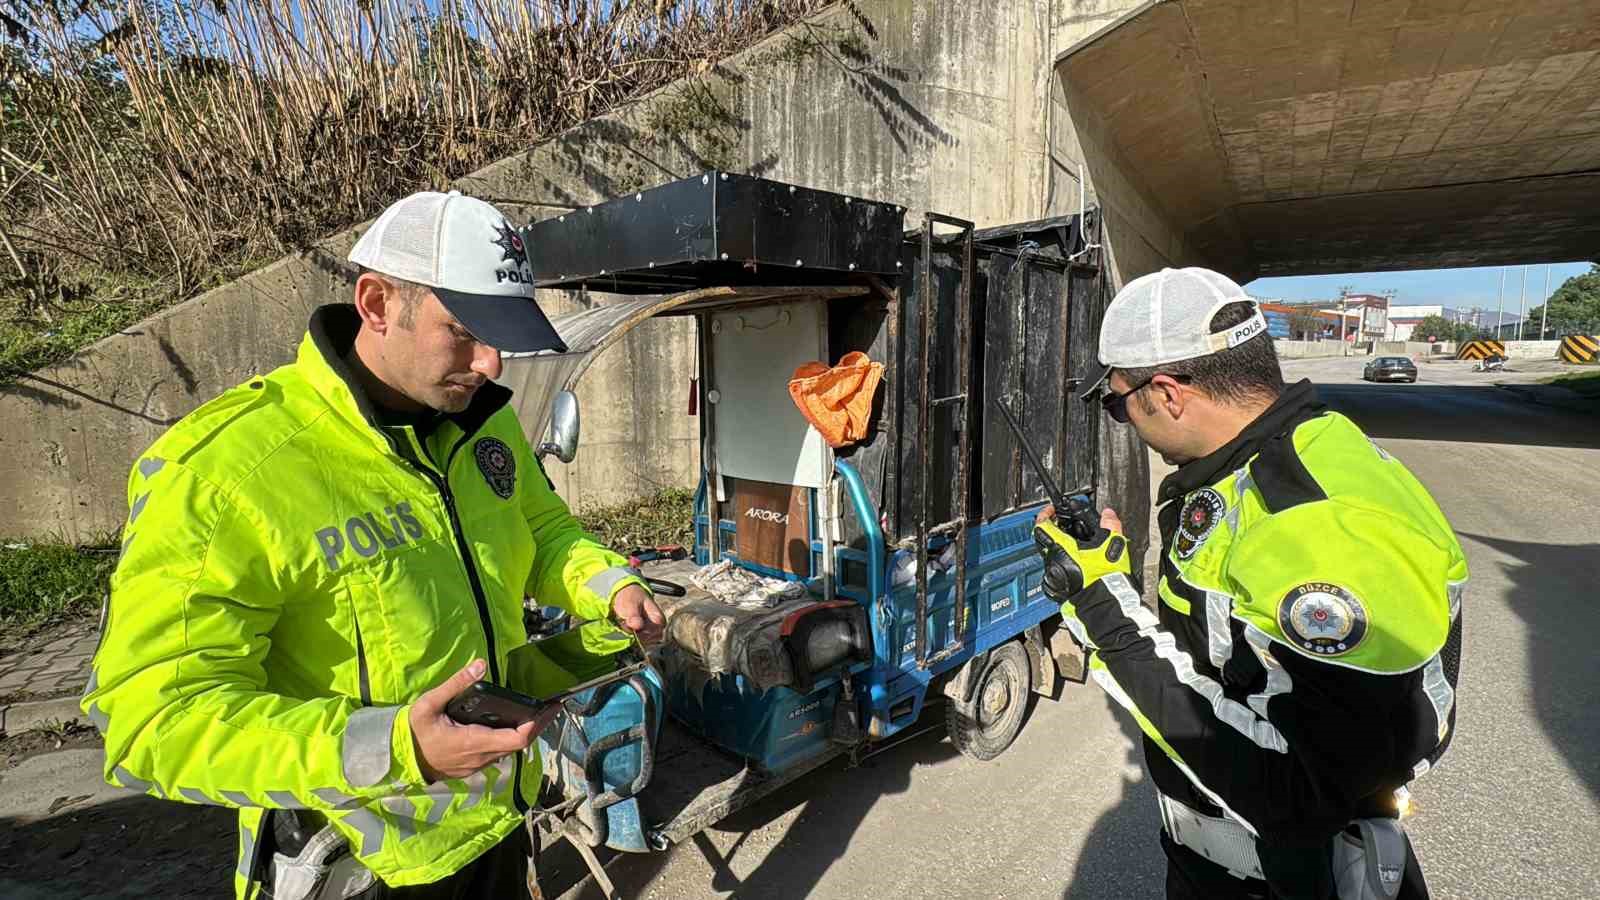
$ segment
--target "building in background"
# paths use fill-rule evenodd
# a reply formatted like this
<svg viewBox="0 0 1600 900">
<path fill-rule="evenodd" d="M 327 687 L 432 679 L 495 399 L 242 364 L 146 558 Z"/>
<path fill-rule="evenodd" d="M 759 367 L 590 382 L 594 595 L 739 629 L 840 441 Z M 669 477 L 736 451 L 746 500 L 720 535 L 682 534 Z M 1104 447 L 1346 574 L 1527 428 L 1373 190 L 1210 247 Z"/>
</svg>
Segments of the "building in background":
<svg viewBox="0 0 1600 900">
<path fill-rule="evenodd" d="M 1361 341 L 1369 341 L 1390 339 L 1388 322 L 1389 318 L 1390 297 L 1386 295 L 1368 294 L 1347 294 L 1344 298 L 1345 310 L 1357 312 L 1359 319 L 1358 335 L 1355 339 Z"/>
<path fill-rule="evenodd" d="M 1423 319 L 1432 316 L 1440 316 L 1451 322 L 1471 324 L 1473 320 L 1473 310 L 1439 305 L 1396 305 L 1391 307 L 1389 314 L 1390 333 L 1389 340 L 1404 341 L 1410 340 L 1427 341 L 1431 338 L 1445 339 L 1437 335 L 1415 335 L 1414 329 Z"/>
<path fill-rule="evenodd" d="M 1454 307 L 1442 305 L 1395 305 L 1390 308 L 1388 319 L 1389 327 L 1387 340 L 1406 341 L 1426 341 L 1435 336 L 1415 334 L 1414 328 L 1421 320 L 1430 316 L 1440 316 L 1450 321 L 1469 325 L 1493 334 L 1501 315 L 1499 311 L 1476 308 Z M 1502 331 L 1509 338 L 1515 338 L 1520 315 L 1506 311 Z"/>
<path fill-rule="evenodd" d="M 1257 298 L 1270 333 L 1275 339 L 1298 340 L 1311 340 L 1338 339 L 1340 335 L 1339 314 L 1336 301 L 1313 300 L 1292 302 Z M 1346 340 L 1352 340 L 1359 327 L 1359 312 L 1346 312 Z"/>
</svg>

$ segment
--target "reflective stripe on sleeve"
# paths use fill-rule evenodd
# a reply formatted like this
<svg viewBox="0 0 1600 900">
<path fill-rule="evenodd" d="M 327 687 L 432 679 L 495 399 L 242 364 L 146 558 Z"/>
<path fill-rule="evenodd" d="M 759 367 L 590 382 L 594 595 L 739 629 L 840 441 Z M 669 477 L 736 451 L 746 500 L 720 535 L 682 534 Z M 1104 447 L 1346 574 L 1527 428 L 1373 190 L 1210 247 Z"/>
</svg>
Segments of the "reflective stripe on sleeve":
<svg viewBox="0 0 1600 900">
<path fill-rule="evenodd" d="M 104 736 L 109 728 L 109 718 L 96 702 L 87 708 L 86 713 L 92 725 Z M 86 702 L 98 691 L 98 669 L 91 664 L 90 674 L 85 686 L 80 702 Z M 101 640 L 103 640 L 104 629 L 102 625 L 101 634 Z"/>
<path fill-rule="evenodd" d="M 327 804 L 333 809 L 340 810 L 352 808 L 361 805 L 361 801 L 357 798 L 345 794 L 335 788 L 317 788 L 312 791 L 313 795 Z"/>
<path fill-rule="evenodd" d="M 1262 748 L 1287 753 L 1287 742 L 1271 722 L 1258 717 L 1251 708 L 1225 697 L 1221 684 L 1197 672 L 1189 654 L 1177 648 L 1172 634 L 1161 630 L 1156 615 L 1145 607 L 1125 576 L 1119 572 L 1102 579 L 1119 603 L 1122 613 L 1139 628 L 1139 636 L 1152 642 L 1155 655 L 1167 661 L 1180 682 L 1196 692 L 1208 701 L 1216 717 Z"/>
<path fill-rule="evenodd" d="M 1270 652 L 1271 640 L 1262 632 L 1257 629 L 1250 628 L 1245 631 L 1246 640 L 1251 646 L 1267 674 L 1267 681 L 1263 691 L 1247 698 L 1248 705 L 1263 718 L 1268 718 L 1268 703 L 1273 697 L 1291 691 L 1293 686 L 1292 679 L 1288 673 Z"/>
<path fill-rule="evenodd" d="M 151 783 L 138 778 L 122 766 L 117 766 L 113 773 L 122 787 L 142 793 L 148 792 L 151 787 Z"/>
<path fill-rule="evenodd" d="M 372 856 L 382 850 L 385 838 L 385 825 L 383 819 L 377 814 L 365 808 L 357 807 L 344 814 L 342 821 L 354 828 L 361 836 L 361 843 L 357 852 L 359 856 Z"/>
<path fill-rule="evenodd" d="M 269 801 L 275 806 L 286 809 L 292 809 L 305 808 L 306 804 L 293 794 L 285 791 L 267 791 L 266 795 Z"/>
<path fill-rule="evenodd" d="M 424 818 L 427 825 L 431 826 L 436 825 L 440 822 L 451 803 L 452 797 L 448 795 L 432 796 L 432 803 Z"/>
<path fill-rule="evenodd" d="M 1211 663 L 1220 671 L 1231 657 L 1233 650 L 1231 626 L 1232 597 L 1221 592 L 1206 590 L 1206 613 L 1208 640 L 1208 655 Z"/>
<path fill-rule="evenodd" d="M 343 738 L 342 768 L 345 779 L 355 787 L 370 787 L 376 785 L 386 777 L 392 765 L 391 739 L 395 718 L 402 707 L 390 706 L 386 707 L 366 707 L 356 710 L 349 716 Z"/>
<path fill-rule="evenodd" d="M 1454 705 L 1454 690 L 1444 672 L 1441 654 L 1435 654 L 1425 666 L 1422 679 L 1422 687 L 1429 700 L 1436 718 L 1436 736 L 1441 742 L 1445 737 L 1449 727 L 1449 715 Z"/>
<path fill-rule="evenodd" d="M 637 572 L 628 567 L 613 567 L 596 574 L 587 581 L 585 587 L 604 599 L 608 601 L 619 583 L 625 579 L 639 577 Z"/>
<path fill-rule="evenodd" d="M 1156 729 L 1140 711 L 1101 660 L 1097 656 L 1092 659 L 1090 666 L 1091 675 L 1113 700 L 1133 714 L 1144 732 L 1151 737 L 1197 789 L 1233 819 L 1246 828 L 1253 835 L 1259 836 L 1259 831 L 1247 820 L 1236 812 L 1214 791 L 1207 787 L 1193 771 L 1160 736 Z"/>
<path fill-rule="evenodd" d="M 487 777 L 484 770 L 479 770 L 463 780 L 464 784 L 467 789 L 466 797 L 460 809 L 464 811 L 473 807 L 484 797 L 487 790 Z"/>
<path fill-rule="evenodd" d="M 403 842 L 414 836 L 416 832 L 416 808 L 414 804 L 409 798 L 402 795 L 386 798 L 381 802 L 388 811 L 395 827 L 397 840 Z"/>
</svg>

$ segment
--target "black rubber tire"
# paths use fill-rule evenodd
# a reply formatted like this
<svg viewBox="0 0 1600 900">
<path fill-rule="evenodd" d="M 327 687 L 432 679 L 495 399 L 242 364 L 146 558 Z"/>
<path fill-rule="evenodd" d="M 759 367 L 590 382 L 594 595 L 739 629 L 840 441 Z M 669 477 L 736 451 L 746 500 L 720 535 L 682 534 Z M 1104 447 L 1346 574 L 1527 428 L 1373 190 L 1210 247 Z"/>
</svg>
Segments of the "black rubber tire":
<svg viewBox="0 0 1600 900">
<path fill-rule="evenodd" d="M 987 761 L 996 758 L 1011 745 L 1024 724 L 1031 695 L 1031 667 L 1020 640 L 1014 640 L 995 648 L 989 655 L 968 702 L 957 698 L 950 701 L 946 709 L 947 730 L 953 743 L 961 753 L 976 760 Z"/>
</svg>

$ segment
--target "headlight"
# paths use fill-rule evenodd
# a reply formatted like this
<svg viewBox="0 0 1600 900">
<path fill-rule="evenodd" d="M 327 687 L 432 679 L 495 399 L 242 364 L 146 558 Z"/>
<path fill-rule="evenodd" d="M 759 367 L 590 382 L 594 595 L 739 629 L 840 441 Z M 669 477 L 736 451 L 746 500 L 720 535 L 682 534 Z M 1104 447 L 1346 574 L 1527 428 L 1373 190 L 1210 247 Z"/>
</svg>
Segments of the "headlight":
<svg viewBox="0 0 1600 900">
<path fill-rule="evenodd" d="M 866 608 L 850 600 L 814 604 L 789 615 L 784 621 L 780 630 L 781 640 L 790 658 L 794 675 L 794 689 L 803 693 L 808 692 L 817 679 L 839 668 L 872 660 L 872 646 Z"/>
<path fill-rule="evenodd" d="M 826 622 L 812 629 L 806 639 L 804 650 L 805 667 L 814 672 L 820 672 L 840 664 L 852 656 L 856 646 L 856 633 L 851 623 L 840 620 Z"/>
</svg>

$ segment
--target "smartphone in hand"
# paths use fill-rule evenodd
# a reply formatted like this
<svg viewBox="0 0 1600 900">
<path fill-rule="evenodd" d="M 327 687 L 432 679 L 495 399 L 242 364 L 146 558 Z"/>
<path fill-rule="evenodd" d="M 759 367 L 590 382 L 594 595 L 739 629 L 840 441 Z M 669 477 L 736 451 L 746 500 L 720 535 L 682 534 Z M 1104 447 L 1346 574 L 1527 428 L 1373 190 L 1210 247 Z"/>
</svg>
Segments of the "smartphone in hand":
<svg viewBox="0 0 1600 900">
<path fill-rule="evenodd" d="M 538 718 L 553 704 L 558 704 L 575 694 L 615 681 L 627 679 L 644 668 L 643 663 L 637 663 L 574 685 L 549 697 L 537 698 L 485 681 L 475 682 L 448 703 L 445 712 L 452 720 L 465 725 L 475 724 L 498 728 L 514 728 Z"/>
<path fill-rule="evenodd" d="M 480 680 L 469 686 L 446 705 L 445 713 L 456 723 L 466 725 L 482 725 L 495 728 L 514 728 L 538 718 L 550 704 L 513 690 Z"/>
</svg>

